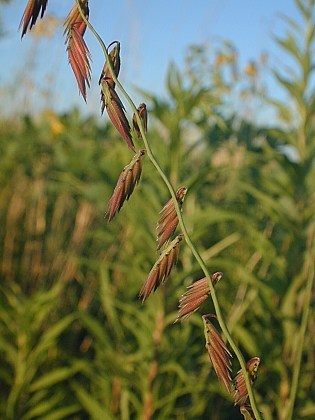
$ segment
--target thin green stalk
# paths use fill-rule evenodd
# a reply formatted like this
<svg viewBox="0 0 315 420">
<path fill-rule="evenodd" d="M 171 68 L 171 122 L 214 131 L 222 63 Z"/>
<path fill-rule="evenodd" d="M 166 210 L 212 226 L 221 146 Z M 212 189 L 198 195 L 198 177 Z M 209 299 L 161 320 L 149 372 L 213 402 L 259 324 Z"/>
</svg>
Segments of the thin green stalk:
<svg viewBox="0 0 315 420">
<path fill-rule="evenodd" d="M 307 261 L 307 266 L 306 270 L 307 274 L 307 280 L 305 290 L 305 296 L 304 300 L 302 317 L 298 342 L 297 354 L 294 362 L 292 380 L 289 399 L 285 416 L 286 420 L 292 420 L 294 408 L 297 392 L 300 373 L 302 357 L 303 353 L 305 337 L 307 328 L 311 304 L 312 292 L 314 284 L 314 266 L 315 252 L 313 248 L 308 256 Z M 313 229 L 315 231 L 315 225 Z M 313 237 L 315 233 L 314 231 Z M 314 236 L 313 239 L 314 242 Z"/>
<path fill-rule="evenodd" d="M 81 16 L 99 43 L 102 49 L 112 77 L 114 81 L 125 97 L 136 117 L 148 157 L 163 180 L 171 195 L 178 217 L 180 226 L 188 246 L 200 266 L 206 277 L 208 282 L 218 322 L 226 338 L 234 352 L 240 364 L 245 380 L 252 409 L 257 420 L 262 420 L 256 404 L 255 398 L 246 367 L 245 361 L 241 352 L 235 343 L 224 321 L 211 279 L 211 277 L 204 261 L 192 241 L 188 232 L 178 203 L 176 197 L 174 189 L 155 157 L 148 142 L 141 119 L 138 114 L 136 106 L 117 78 L 113 70 L 107 49 L 102 39 L 92 25 L 85 17 L 80 6 L 79 0 L 76 0 Z"/>
</svg>

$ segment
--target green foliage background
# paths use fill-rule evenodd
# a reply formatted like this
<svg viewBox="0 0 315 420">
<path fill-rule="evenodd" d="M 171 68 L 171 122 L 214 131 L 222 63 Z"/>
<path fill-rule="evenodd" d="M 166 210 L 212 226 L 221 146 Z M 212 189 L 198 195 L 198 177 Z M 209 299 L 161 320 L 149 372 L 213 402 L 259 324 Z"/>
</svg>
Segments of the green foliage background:
<svg viewBox="0 0 315 420">
<path fill-rule="evenodd" d="M 146 160 L 140 185 L 112 223 L 108 224 L 103 218 L 104 210 L 120 172 L 130 159 L 128 150 L 109 124 L 98 125 L 94 119 L 80 116 L 75 110 L 66 116 L 44 111 L 38 119 L 28 117 L 0 121 L 0 246 L 1 268 L 0 303 L 0 419 L 24 419 L 222 419 L 241 418 L 229 397 L 218 383 L 205 350 L 201 314 L 211 312 L 210 301 L 187 322 L 174 325 L 179 297 L 190 283 L 203 275 L 186 246 L 182 243 L 179 263 L 168 282 L 142 305 L 136 296 L 156 258 L 155 227 L 160 209 L 169 198 L 152 165 Z M 224 277 L 217 287 L 218 297 L 231 332 L 247 358 L 258 356 L 262 359 L 256 390 L 259 407 L 265 419 L 291 419 L 289 405 L 294 404 L 294 418 L 314 418 L 314 337 L 315 333 L 314 312 L 310 291 L 314 275 L 315 242 L 314 93 L 313 78 L 315 21 L 312 2 L 296 1 L 305 25 L 288 22 L 287 37 L 275 41 L 296 61 L 298 71 L 293 75 L 281 70 L 274 73 L 289 101 L 281 102 L 265 97 L 264 101 L 278 110 L 276 126 L 258 127 L 242 118 L 224 112 L 229 100 L 243 81 L 232 74 L 235 64 L 229 45 L 224 46 L 220 63 L 205 63 L 206 55 L 202 48 L 191 50 L 185 72 L 170 65 L 167 81 L 168 98 L 163 100 L 146 92 L 141 93 L 148 106 L 150 123 L 149 138 L 155 153 L 176 188 L 185 184 L 189 190 L 184 206 L 184 218 L 195 242 L 211 271 L 224 271 Z M 259 95 L 257 75 L 248 73 L 246 93 L 253 98 Z M 296 399 L 294 393 L 294 376 L 299 373 Z M 239 369 L 235 361 L 234 374 Z"/>
</svg>

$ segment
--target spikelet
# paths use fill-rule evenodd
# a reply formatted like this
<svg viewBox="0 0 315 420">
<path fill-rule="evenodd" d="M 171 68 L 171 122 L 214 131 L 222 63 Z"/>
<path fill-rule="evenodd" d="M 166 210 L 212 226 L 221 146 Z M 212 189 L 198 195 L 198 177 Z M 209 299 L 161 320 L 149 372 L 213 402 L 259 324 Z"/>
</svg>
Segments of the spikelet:
<svg viewBox="0 0 315 420">
<path fill-rule="evenodd" d="M 120 43 L 117 41 L 113 41 L 108 47 L 109 49 L 112 44 L 116 43 L 115 47 L 113 48 L 109 54 L 109 58 L 116 78 L 118 78 L 121 63 L 120 56 Z M 107 62 L 105 62 L 104 66 L 99 79 L 99 85 L 101 85 L 102 80 L 107 80 L 107 81 L 114 90 L 115 86 L 115 83 L 113 79 Z M 102 97 L 102 92 L 101 95 Z"/>
<path fill-rule="evenodd" d="M 32 28 L 36 23 L 38 17 L 43 18 L 45 11 L 47 6 L 48 0 L 29 0 L 26 6 L 21 20 L 19 26 L 19 31 L 22 27 L 22 32 L 21 39 L 25 35 L 27 31 L 32 29 Z"/>
<path fill-rule="evenodd" d="M 117 212 L 119 212 L 125 201 L 129 199 L 137 183 L 139 182 L 142 170 L 142 161 L 145 154 L 145 150 L 140 150 L 133 158 L 129 164 L 125 166 L 119 177 L 115 188 L 106 208 L 105 217 L 107 217 L 109 222 L 113 219 Z"/>
<path fill-rule="evenodd" d="M 77 4 L 75 4 L 69 14 L 65 22 L 65 26 L 64 35 L 66 35 L 66 39 L 68 58 L 77 82 L 80 92 L 86 103 L 86 86 L 90 87 L 91 73 L 90 62 L 91 56 L 87 46 L 83 38 L 86 29 L 86 25 L 80 14 Z M 88 0 L 81 0 L 81 7 L 87 20 L 89 16 Z"/>
<path fill-rule="evenodd" d="M 158 241 L 157 249 L 160 249 L 171 237 L 175 231 L 178 224 L 178 217 L 175 208 L 174 203 L 172 197 L 165 205 L 160 212 L 160 218 L 158 222 L 156 230 L 157 230 L 157 243 Z M 179 205 L 181 207 L 187 192 L 187 187 L 184 186 L 179 188 L 176 192 L 176 198 Z"/>
<path fill-rule="evenodd" d="M 234 405 L 242 405 L 247 401 L 248 393 L 244 376 L 242 370 L 239 370 L 234 380 L 234 386 L 235 390 L 234 397 Z M 253 385 L 257 378 L 257 372 L 260 362 L 260 357 L 253 357 L 247 362 L 246 366 L 246 370 L 248 371 L 251 384 Z"/>
<path fill-rule="evenodd" d="M 155 291 L 161 283 L 163 284 L 168 278 L 173 267 L 177 263 L 179 252 L 179 245 L 183 238 L 181 234 L 176 237 L 160 255 L 158 259 L 152 268 L 144 284 L 139 293 L 139 298 L 144 302 L 153 290 Z"/>
<path fill-rule="evenodd" d="M 205 277 L 195 282 L 186 289 L 188 289 L 181 297 L 179 301 L 179 306 L 178 315 L 175 321 L 176 322 L 181 319 L 188 319 L 192 314 L 198 310 L 204 301 L 208 298 L 210 294 L 210 290 L 206 276 Z M 212 275 L 211 280 L 214 287 L 220 279 L 224 276 L 222 272 L 217 272 Z"/>
<path fill-rule="evenodd" d="M 240 406 L 240 411 L 244 418 L 244 420 L 255 420 L 252 416 L 249 411 L 252 408 L 245 405 L 241 405 L 243 406 Z"/>
<path fill-rule="evenodd" d="M 206 340 L 206 347 L 209 357 L 217 376 L 219 380 L 225 387 L 229 393 L 231 393 L 232 387 L 232 380 L 230 375 L 232 363 L 231 360 L 232 356 L 227 347 L 221 336 L 212 324 L 208 318 L 216 318 L 215 315 L 204 315 L 202 317 L 204 324 L 204 332 Z"/>
<path fill-rule="evenodd" d="M 125 114 L 125 109 L 118 95 L 114 89 L 108 81 L 103 78 L 101 82 L 102 90 L 102 99 L 101 97 L 102 105 L 102 112 L 105 106 L 110 119 L 117 130 L 121 135 L 130 149 L 135 151 L 134 144 L 131 135 L 131 129 L 128 121 Z"/>
<path fill-rule="evenodd" d="M 142 123 L 145 134 L 147 131 L 147 112 L 146 105 L 145 103 L 141 103 L 137 109 L 137 112 Z M 137 121 L 136 114 L 135 115 L 134 113 L 132 123 L 133 121 L 133 126 L 138 138 L 141 138 L 141 132 Z"/>
</svg>

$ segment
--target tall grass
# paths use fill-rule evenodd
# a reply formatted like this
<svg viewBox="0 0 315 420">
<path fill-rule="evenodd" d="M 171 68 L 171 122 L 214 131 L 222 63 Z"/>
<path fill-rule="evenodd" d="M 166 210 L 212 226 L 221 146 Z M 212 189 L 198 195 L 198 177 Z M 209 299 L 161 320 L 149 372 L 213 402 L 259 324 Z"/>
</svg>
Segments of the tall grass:
<svg viewBox="0 0 315 420">
<path fill-rule="evenodd" d="M 121 170 L 130 160 L 129 152 L 110 124 L 101 129 L 92 118 L 82 118 L 74 111 L 68 115 L 42 114 L 38 122 L 30 118 L 1 125 L 0 132 L 0 238 L 1 272 L 0 301 L 0 378 L 1 384 L 0 417 L 11 419 L 122 418 L 228 419 L 241 417 L 229 394 L 217 381 L 204 346 L 201 317 L 196 313 L 186 322 L 174 325 L 179 299 L 186 287 L 203 275 L 188 248 L 182 247 L 178 265 L 165 287 L 160 287 L 143 306 L 137 296 L 156 258 L 155 224 L 158 213 L 168 198 L 162 183 L 145 159 L 141 182 L 110 225 L 103 219 L 105 208 Z M 273 128 L 259 127 L 236 118 L 224 118 L 217 112 L 220 96 L 229 94 L 214 66 L 210 86 L 186 72 L 170 67 L 168 79 L 168 102 L 143 91 L 149 112 L 149 137 L 154 152 L 174 185 L 185 185 L 189 189 L 183 207 L 187 229 L 211 272 L 224 271 L 224 277 L 215 288 L 230 331 L 247 359 L 257 354 L 261 362 L 255 393 L 264 419 L 312 418 L 314 414 L 314 330 L 312 296 L 314 272 L 314 139 L 312 68 L 314 29 L 314 2 L 296 1 L 305 25 L 299 27 L 289 20 L 287 37 L 276 41 L 297 61 L 299 72 L 293 78 L 278 68 L 274 76 L 287 93 L 287 103 L 269 99 L 283 120 Z M 202 313 L 212 312 L 211 302 L 202 305 Z M 234 359 L 232 369 L 239 369 Z"/>
</svg>

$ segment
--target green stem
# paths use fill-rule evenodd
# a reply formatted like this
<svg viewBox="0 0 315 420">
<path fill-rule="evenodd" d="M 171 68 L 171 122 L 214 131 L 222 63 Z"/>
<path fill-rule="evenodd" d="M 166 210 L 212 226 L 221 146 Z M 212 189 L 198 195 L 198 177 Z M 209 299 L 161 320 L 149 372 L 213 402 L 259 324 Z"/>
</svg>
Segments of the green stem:
<svg viewBox="0 0 315 420">
<path fill-rule="evenodd" d="M 297 352 L 293 368 L 292 382 L 291 385 L 290 394 L 286 411 L 285 417 L 287 420 L 291 420 L 293 417 L 294 408 L 297 392 L 300 373 L 305 338 L 308 322 L 310 310 L 313 286 L 314 286 L 314 267 L 315 251 L 313 247 L 307 258 L 306 263 L 306 272 L 307 280 L 305 290 L 305 296 L 303 306 L 303 310 L 299 336 Z M 313 236 L 312 240 L 314 241 L 315 231 L 315 225 L 313 228 Z"/>
<path fill-rule="evenodd" d="M 233 339 L 224 321 L 211 279 L 211 277 L 204 261 L 192 241 L 188 232 L 178 203 L 176 197 L 175 192 L 170 182 L 160 166 L 154 155 L 148 142 L 146 136 L 142 122 L 138 114 L 136 106 L 117 78 L 113 70 L 107 49 L 103 41 L 94 28 L 85 17 L 82 11 L 78 0 L 76 0 L 81 16 L 99 43 L 103 51 L 106 61 L 111 73 L 112 78 L 125 97 L 136 117 L 148 157 L 163 180 L 171 195 L 178 217 L 180 226 L 185 238 L 187 244 L 195 258 L 200 266 L 206 277 L 209 285 L 210 291 L 218 322 L 226 338 L 234 352 L 240 364 L 245 380 L 252 409 L 257 420 L 262 420 L 258 410 L 254 395 L 246 367 L 245 361 L 241 352 L 238 348 Z"/>
</svg>

